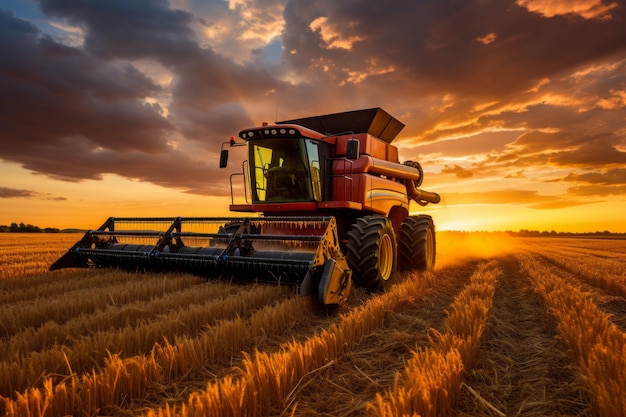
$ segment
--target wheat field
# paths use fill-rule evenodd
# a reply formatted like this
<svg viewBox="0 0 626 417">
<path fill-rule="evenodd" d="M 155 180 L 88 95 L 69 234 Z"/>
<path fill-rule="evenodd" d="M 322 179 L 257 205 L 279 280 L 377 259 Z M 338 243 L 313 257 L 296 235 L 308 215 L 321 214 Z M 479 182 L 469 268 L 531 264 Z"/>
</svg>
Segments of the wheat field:
<svg viewBox="0 0 626 417">
<path fill-rule="evenodd" d="M 312 300 L 300 297 L 294 287 L 219 282 L 181 273 L 141 274 L 110 270 L 47 270 L 81 235 L 0 233 L 0 415 L 19 416 L 413 416 L 626 416 L 626 256 L 626 241 L 576 238 L 526 238 L 495 234 L 440 232 L 438 236 L 438 257 L 435 271 L 398 275 L 398 283 L 385 293 L 371 294 L 356 288 L 348 303 L 336 309 L 319 308 Z"/>
</svg>

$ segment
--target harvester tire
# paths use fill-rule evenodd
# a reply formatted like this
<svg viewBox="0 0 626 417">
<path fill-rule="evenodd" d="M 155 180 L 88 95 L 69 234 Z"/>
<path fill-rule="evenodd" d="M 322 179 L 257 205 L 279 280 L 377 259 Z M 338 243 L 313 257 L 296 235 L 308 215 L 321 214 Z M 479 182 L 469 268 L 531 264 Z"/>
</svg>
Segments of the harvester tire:
<svg viewBox="0 0 626 417">
<path fill-rule="evenodd" d="M 435 227 L 431 216 L 425 215 L 406 217 L 401 225 L 398 252 L 398 268 L 403 271 L 414 270 L 419 270 L 421 271 L 433 269 L 435 263 L 436 253 Z"/>
<path fill-rule="evenodd" d="M 397 248 L 396 239 L 392 223 L 388 218 L 383 216 L 372 215 L 357 219 L 348 233 L 348 242 L 346 246 L 346 256 L 348 264 L 352 270 L 352 280 L 357 285 L 363 287 L 369 291 L 375 291 L 388 288 L 393 282 L 397 260 Z"/>
</svg>

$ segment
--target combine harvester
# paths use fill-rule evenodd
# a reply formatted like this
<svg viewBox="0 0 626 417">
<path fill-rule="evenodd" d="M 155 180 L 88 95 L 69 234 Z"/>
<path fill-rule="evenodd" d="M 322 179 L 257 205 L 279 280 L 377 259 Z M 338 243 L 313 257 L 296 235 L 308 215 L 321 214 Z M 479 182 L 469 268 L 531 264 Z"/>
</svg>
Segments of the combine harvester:
<svg viewBox="0 0 626 417">
<path fill-rule="evenodd" d="M 229 147 L 247 146 L 248 158 L 242 165 L 242 172 L 231 176 L 231 211 L 262 214 L 248 217 L 206 218 L 110 218 L 97 230 L 88 231 L 70 250 L 53 264 L 49 269 L 116 267 L 133 270 L 162 271 L 178 270 L 214 277 L 232 277 L 249 281 L 260 281 L 299 285 L 301 295 L 313 295 L 324 305 L 340 304 L 348 299 L 352 282 L 371 291 L 383 289 L 392 284 L 396 270 L 431 269 L 435 261 L 435 228 L 431 217 L 426 215 L 409 216 L 409 201 L 414 200 L 420 205 L 440 202 L 439 194 L 420 190 L 424 172 L 419 163 L 410 161 L 399 164 L 397 148 L 390 144 L 404 125 L 380 108 L 374 108 L 286 121 L 242 130 L 239 135 L 243 142 L 230 141 L 223 144 L 220 159 L 220 168 L 227 167 Z M 242 203 L 235 204 L 232 181 L 240 178 L 244 181 Z"/>
</svg>

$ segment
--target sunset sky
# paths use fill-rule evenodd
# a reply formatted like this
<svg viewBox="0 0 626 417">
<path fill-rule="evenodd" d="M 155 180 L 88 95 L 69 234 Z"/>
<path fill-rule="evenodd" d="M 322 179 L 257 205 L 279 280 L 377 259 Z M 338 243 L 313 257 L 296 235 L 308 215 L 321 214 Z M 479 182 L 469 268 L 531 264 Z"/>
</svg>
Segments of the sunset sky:
<svg viewBox="0 0 626 417">
<path fill-rule="evenodd" d="M 423 208 L 415 204 L 410 210 L 431 214 L 440 230 L 533 230 L 626 232 L 626 5 L 624 0 L 257 0 L 149 0 L 1 0 L 0 5 L 0 225 L 23 222 L 43 227 L 97 228 L 108 216 L 227 216 L 230 199 L 229 175 L 242 167 L 232 157 L 227 170 L 217 168 L 220 144 L 243 128 L 281 120 L 374 107 L 382 108 L 407 125 L 393 144 L 399 147 L 401 160 L 420 160 L 426 173 L 423 188 L 441 193 L 442 203 Z"/>
</svg>

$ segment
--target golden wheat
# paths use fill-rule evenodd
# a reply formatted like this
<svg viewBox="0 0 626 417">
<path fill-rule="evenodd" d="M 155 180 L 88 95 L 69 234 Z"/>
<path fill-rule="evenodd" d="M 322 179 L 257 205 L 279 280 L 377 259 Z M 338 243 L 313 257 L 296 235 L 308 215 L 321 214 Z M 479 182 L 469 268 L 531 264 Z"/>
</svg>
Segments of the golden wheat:
<svg viewBox="0 0 626 417">
<path fill-rule="evenodd" d="M 83 375 L 71 374 L 64 380 L 54 385 L 54 389 L 42 392 L 35 388 L 25 391 L 13 400 L 5 399 L 8 415 L 21 415 L 31 408 L 31 404 L 54 404 L 62 409 L 62 404 L 77 405 L 81 408 L 64 408 L 64 414 L 93 414 L 96 410 L 111 404 L 122 406 L 130 401 L 142 399 L 145 392 L 167 384 L 170 380 L 188 377 L 195 372 L 201 372 L 208 364 L 232 352 L 236 352 L 255 342 L 264 332 L 264 320 L 268 320 L 269 326 L 277 327 L 277 323 L 282 320 L 285 330 L 293 327 L 294 323 L 309 320 L 312 313 L 310 300 L 298 297 L 290 299 L 275 306 L 268 306 L 255 312 L 247 322 L 239 318 L 210 327 L 197 338 L 180 338 L 175 346 L 168 343 L 162 345 L 156 344 L 149 356 L 136 356 L 124 359 L 116 355 L 109 356 L 102 370 Z M 64 398 L 71 393 L 78 393 L 78 399 Z M 251 322 L 257 323 L 255 327 L 250 326 Z"/>
<path fill-rule="evenodd" d="M 573 252 L 566 246 L 560 246 L 556 245 L 548 248 L 544 248 L 535 252 L 557 264 L 572 272 L 591 285 L 598 287 L 615 296 L 626 297 L 626 256 L 624 253 L 619 257 L 605 256 L 610 253 L 605 251 L 601 252 L 597 251 L 593 255 L 589 253 L 577 253 Z"/>
<path fill-rule="evenodd" d="M 249 356 L 244 360 L 239 378 L 229 377 L 210 383 L 205 391 L 192 394 L 187 402 L 179 408 L 169 406 L 150 412 L 148 416 L 164 416 L 179 415 L 183 417 L 200 415 L 209 416 L 267 415 L 274 410 L 284 409 L 289 395 L 301 379 L 311 372 L 341 357 L 366 335 L 384 324 L 386 314 L 397 311 L 406 305 L 407 299 L 417 300 L 425 296 L 434 283 L 431 275 L 420 281 L 415 275 L 403 283 L 395 286 L 388 292 L 380 296 L 371 298 L 366 304 L 342 317 L 340 324 L 333 325 L 316 336 L 302 343 L 292 342 L 284 350 L 271 354 L 257 351 L 253 357 Z"/>
<path fill-rule="evenodd" d="M 41 273 L 47 271 L 50 265 L 80 238 L 80 234 L 45 234 L 35 233 L 31 234 L 27 233 L 0 233 L 0 282 L 5 279 L 11 279 L 32 274 Z"/>
<path fill-rule="evenodd" d="M 307 299 L 291 296 L 293 289 L 257 286 L 249 288 L 218 284 L 201 285 L 203 279 L 177 274 L 130 274 L 112 270 L 46 272 L 48 266 L 78 238 L 74 235 L 67 243 L 47 242 L 41 238 L 58 240 L 57 236 L 30 235 L 19 243 L 16 236 L 0 236 L 0 356 L 7 368 L 0 368 L 0 390 L 6 394 L 0 401 L 0 415 L 18 416 L 109 415 L 136 414 L 154 406 L 151 416 L 289 415 L 297 412 L 301 394 L 318 382 L 317 378 L 351 366 L 351 360 L 364 345 L 376 356 L 388 343 L 369 346 L 383 327 L 392 327 L 397 320 L 427 320 L 421 316 L 410 317 L 438 286 L 437 273 L 411 276 L 384 295 L 355 301 L 343 308 L 344 314 L 322 319 Z M 438 265 L 461 263 L 455 273 L 475 274 L 455 299 L 439 332 L 432 331 L 426 348 L 426 335 L 410 339 L 420 341 L 404 365 L 393 365 L 360 400 L 359 411 L 367 407 L 367 412 L 385 416 L 418 413 L 424 416 L 454 415 L 463 369 L 470 369 L 485 333 L 499 271 L 497 263 L 487 262 L 472 270 L 468 259 L 499 256 L 526 245 L 527 255 L 519 255 L 527 274 L 557 319 L 559 329 L 594 396 L 594 412 L 599 415 L 626 415 L 619 392 L 626 382 L 624 336 L 590 300 L 577 294 L 559 275 L 559 269 L 572 271 L 576 278 L 615 294 L 610 287 L 625 262 L 626 242 L 575 239 L 497 239 L 497 245 L 486 234 L 473 239 L 468 234 L 461 243 L 451 236 L 452 251 Z M 436 307 L 438 314 L 445 308 L 442 303 Z M 343 407 L 354 414 L 358 408 Z M 393 372 L 401 368 L 393 383 Z M 327 391 L 339 385 L 328 384 Z"/>
<path fill-rule="evenodd" d="M 523 241 L 532 242 L 538 248 L 543 248 L 546 250 L 557 249 L 561 249 L 568 252 L 573 255 L 587 255 L 610 259 L 619 259 L 626 255 L 626 240 L 622 239 L 596 239 L 574 238 L 524 238 Z"/>
<path fill-rule="evenodd" d="M 596 305 L 579 290 L 556 275 L 538 260 L 522 253 L 519 257 L 523 269 L 528 275 L 533 283 L 536 291 L 544 300 L 549 311 L 553 313 L 557 319 L 559 332 L 575 356 L 584 380 L 588 383 L 592 396 L 592 403 L 599 416 L 609 416 L 626 415 L 626 399 L 623 394 L 623 390 L 626 385 L 626 335 L 610 322 L 609 317 L 598 309 Z"/>
<path fill-rule="evenodd" d="M 382 417 L 410 416 L 433 417 L 444 417 L 450 415 L 451 409 L 456 400 L 462 379 L 463 365 L 459 352 L 455 349 L 442 352 L 431 349 L 418 349 L 408 362 L 403 379 L 398 377 L 392 390 L 384 395 L 377 393 L 375 402 L 369 405 L 368 409 L 371 415 Z"/>
<path fill-rule="evenodd" d="M 165 339 L 176 340 L 179 335 L 186 334 L 190 336 L 206 327 L 214 324 L 219 320 L 232 319 L 252 313 L 258 308 L 278 299 L 286 293 L 282 288 L 266 286 L 254 291 L 236 292 L 225 298 L 209 299 L 204 303 L 193 304 L 185 308 L 173 309 L 167 314 L 161 314 L 155 322 L 143 321 L 104 331 L 94 331 L 84 336 L 65 336 L 71 339 L 64 343 L 57 342 L 42 352 L 31 352 L 28 356 L 19 351 L 11 352 L 12 356 L 7 356 L 0 364 L 0 386 L 4 388 L 0 394 L 7 396 L 14 392 L 35 384 L 45 373 L 63 375 L 67 373 L 67 363 L 71 363 L 73 372 L 84 373 L 92 367 L 103 364 L 97 358 L 105 358 L 108 352 L 120 352 L 121 358 L 148 353 L 157 342 L 161 342 Z M 209 289 L 207 296 L 216 285 L 203 286 Z M 173 303 L 180 305 L 176 298 Z M 220 285 L 224 290 L 228 286 Z M 58 336 L 64 336 L 62 331 Z"/>
<path fill-rule="evenodd" d="M 450 415 L 459 394 L 463 369 L 471 368 L 476 359 L 480 342 L 484 335 L 488 319 L 491 313 L 492 303 L 496 283 L 502 272 L 495 261 L 479 265 L 478 270 L 471 277 L 470 282 L 455 298 L 445 323 L 443 333 L 433 332 L 432 349 L 419 349 L 413 352 L 413 357 L 408 361 L 404 374 L 397 373 L 393 389 L 383 394 L 377 394 L 375 402 L 368 406 L 369 414 L 383 417 L 419 415 L 423 417 L 441 417 Z"/>
<path fill-rule="evenodd" d="M 31 327 L 37 328 L 52 320 L 59 325 L 83 314 L 92 314 L 112 306 L 125 305 L 134 301 L 147 300 L 180 290 L 202 282 L 200 278 L 189 276 L 165 276 L 153 275 L 148 277 L 111 270 L 110 275 L 120 275 L 120 282 L 112 286 L 104 288 L 88 288 L 83 290 L 73 291 L 57 296 L 47 296 L 45 290 L 30 300 L 18 302 L 13 302 L 0 306 L 0 320 L 4 325 L 2 336 L 10 336 Z"/>
</svg>

